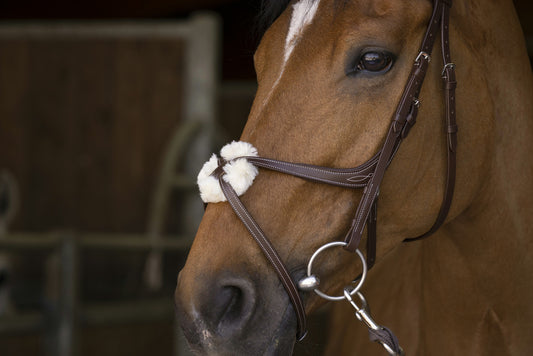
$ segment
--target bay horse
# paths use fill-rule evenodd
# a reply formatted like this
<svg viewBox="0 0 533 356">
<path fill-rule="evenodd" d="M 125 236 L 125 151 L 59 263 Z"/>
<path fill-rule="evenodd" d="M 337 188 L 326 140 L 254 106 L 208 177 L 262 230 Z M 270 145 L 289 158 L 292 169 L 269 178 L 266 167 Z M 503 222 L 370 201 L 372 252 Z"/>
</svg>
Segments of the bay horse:
<svg viewBox="0 0 533 356">
<path fill-rule="evenodd" d="M 366 265 L 342 242 L 344 248 L 330 249 L 312 264 L 313 274 L 306 271 L 310 258 L 324 244 L 342 240 L 355 225 L 368 231 L 367 246 L 357 244 L 352 250 L 370 256 L 372 229 L 377 237 L 374 267 L 369 271 L 361 290 L 372 307 L 372 317 L 393 331 L 407 355 L 528 355 L 533 351 L 530 340 L 533 323 L 533 203 L 533 78 L 522 34 L 511 0 L 456 0 L 449 11 L 449 24 L 440 18 L 441 33 L 449 33 L 449 41 L 435 38 L 435 48 L 450 46 L 453 62 L 429 54 L 424 45 L 437 8 L 450 8 L 451 0 L 297 0 L 271 2 L 275 20 L 266 32 L 254 56 L 259 88 L 241 139 L 254 147 L 243 159 L 260 166 L 256 155 L 310 170 L 324 166 L 367 173 L 362 189 L 350 189 L 293 176 L 294 172 L 258 168 L 247 191 L 238 199 L 225 182 L 226 168 L 238 156 L 213 158 L 212 172 L 205 175 L 217 179 L 228 202 L 209 203 L 185 265 L 178 278 L 175 298 L 179 320 L 192 350 L 204 355 L 290 355 L 297 338 L 303 334 L 301 307 L 309 315 L 326 303 L 313 289 L 351 299 L 348 287 Z M 327 355 L 380 355 L 384 350 L 365 339 L 366 328 L 360 323 L 361 314 L 347 300 L 331 303 L 331 331 L 325 351 Z M 253 240 L 263 233 L 267 236 L 282 263 L 272 262 L 272 257 Z M 292 295 L 291 288 L 307 274 L 321 278 Z M 408 113 L 397 120 L 396 113 L 403 110 L 408 86 L 421 84 L 407 104 Z M 403 128 L 397 133 L 403 143 L 388 148 L 389 136 L 400 120 Z M 424 235 L 438 220 L 440 227 L 428 237 L 407 243 L 406 239 Z M 379 169 L 365 170 L 370 164 L 387 170 L 373 186 Z M 428 71 L 422 84 L 417 82 L 417 67 Z M 376 226 L 367 217 L 375 214 L 375 202 L 380 202 Z M 451 171 L 447 158 L 452 150 L 457 162 Z M 450 119 L 450 106 L 460 129 L 442 119 Z M 456 182 L 452 200 L 449 193 L 450 176 Z M 392 152 L 382 160 L 384 150 Z M 412 113 L 419 114 L 415 125 Z M 444 205 L 445 218 L 439 218 Z"/>
</svg>

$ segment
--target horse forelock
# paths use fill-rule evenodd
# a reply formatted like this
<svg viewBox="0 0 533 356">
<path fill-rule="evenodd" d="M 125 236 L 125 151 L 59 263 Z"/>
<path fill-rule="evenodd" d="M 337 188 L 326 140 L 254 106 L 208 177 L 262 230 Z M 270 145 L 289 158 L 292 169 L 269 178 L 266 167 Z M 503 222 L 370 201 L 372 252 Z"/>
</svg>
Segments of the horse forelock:
<svg viewBox="0 0 533 356">
<path fill-rule="evenodd" d="M 261 3 L 261 7 L 260 12 L 258 16 L 258 20 L 259 26 L 263 29 L 268 28 L 281 14 L 287 7 L 291 0 L 262 0 Z"/>
<path fill-rule="evenodd" d="M 299 0 L 291 6 L 291 15 L 285 39 L 284 47 L 277 78 L 270 87 L 268 94 L 263 97 L 261 108 L 256 112 L 262 112 L 263 109 L 270 100 L 271 96 L 276 90 L 284 74 L 291 55 L 299 40 L 302 36 L 305 30 L 313 21 L 316 15 L 320 0 Z"/>
<path fill-rule="evenodd" d="M 260 34 L 263 34 L 273 23 L 287 8 L 292 0 L 262 0 L 260 9 L 259 13 L 257 17 L 257 26 L 259 30 Z M 334 0 L 335 7 L 339 8 L 343 6 L 351 0 Z M 309 0 L 309 2 L 317 2 L 320 0 Z"/>
</svg>

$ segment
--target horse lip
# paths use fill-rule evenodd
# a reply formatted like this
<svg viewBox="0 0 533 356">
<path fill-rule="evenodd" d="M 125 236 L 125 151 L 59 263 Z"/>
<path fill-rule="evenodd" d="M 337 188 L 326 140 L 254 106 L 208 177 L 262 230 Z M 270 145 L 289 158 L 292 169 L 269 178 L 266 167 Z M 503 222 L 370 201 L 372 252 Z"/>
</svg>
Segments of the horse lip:
<svg viewBox="0 0 533 356">
<path fill-rule="evenodd" d="M 264 356 L 288 356 L 292 355 L 296 339 L 296 317 L 294 309 L 290 301 L 287 306 L 281 321 L 270 341 L 268 349 L 265 351 Z"/>
<path fill-rule="evenodd" d="M 287 356 L 292 355 L 296 340 L 297 323 L 296 314 L 294 307 L 290 301 L 288 300 L 283 316 L 270 341 L 268 349 L 265 351 L 264 356 Z M 290 274 L 294 281 L 298 281 L 306 275 L 306 266 L 299 266 L 291 270 Z"/>
<path fill-rule="evenodd" d="M 264 356 L 288 356 L 292 355 L 296 340 L 296 316 L 292 305 L 289 301 L 281 320 L 269 341 L 266 350 L 261 354 Z M 234 350 L 230 352 L 222 348 L 217 344 L 222 340 L 210 340 L 213 342 L 207 343 L 208 339 L 201 341 L 202 338 L 197 335 L 191 338 L 187 334 L 187 330 L 184 330 L 187 342 L 192 351 L 196 354 L 210 356 L 223 356 L 250 355 L 254 354 L 244 350 L 240 351 Z M 260 355 L 261 351 L 257 350 L 256 354 Z"/>
</svg>

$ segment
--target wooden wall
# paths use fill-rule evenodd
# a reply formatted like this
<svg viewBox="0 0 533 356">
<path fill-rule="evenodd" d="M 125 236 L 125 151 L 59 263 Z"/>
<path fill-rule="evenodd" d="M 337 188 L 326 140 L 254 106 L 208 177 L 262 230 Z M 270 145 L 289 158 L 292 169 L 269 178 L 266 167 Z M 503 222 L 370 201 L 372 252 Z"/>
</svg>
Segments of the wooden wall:
<svg viewBox="0 0 533 356">
<path fill-rule="evenodd" d="M 59 31 L 56 23 L 52 32 L 31 30 L 31 35 L 12 34 L 11 25 L 0 26 L 0 170 L 7 169 L 16 177 L 20 191 L 20 207 L 11 230 L 43 232 L 61 229 L 126 233 L 145 233 L 149 208 L 163 153 L 170 137 L 183 119 L 185 86 L 185 41 L 177 37 L 146 35 L 127 35 L 123 29 L 120 35 L 107 32 L 93 34 L 86 24 L 73 24 L 71 30 Z M 104 253 L 97 251 L 85 251 L 81 255 L 79 290 L 81 303 L 139 298 L 147 294 L 141 279 L 145 258 L 144 252 Z M 132 355 L 132 349 L 143 355 L 150 351 L 167 355 L 171 353 L 173 327 L 170 314 L 168 319 L 163 321 L 102 327 L 85 327 L 80 331 L 82 355 Z M 47 302 L 45 279 L 45 255 L 36 252 L 12 255 L 12 296 L 19 311 L 41 309 Z M 39 334 L 0 334 L 0 355 L 43 355 L 47 346 Z M 167 253 L 164 268 L 166 280 L 160 293 L 171 298 L 175 277 L 184 259 L 183 254 Z"/>
<path fill-rule="evenodd" d="M 143 232 L 146 228 L 147 209 L 160 158 L 171 133 L 179 123 L 182 109 L 183 87 L 183 44 L 176 39 L 59 37 L 55 39 L 46 38 L 4 39 L 0 40 L 0 167 L 9 169 L 19 181 L 21 197 L 21 207 L 13 229 L 39 231 L 61 228 L 115 232 Z"/>
</svg>

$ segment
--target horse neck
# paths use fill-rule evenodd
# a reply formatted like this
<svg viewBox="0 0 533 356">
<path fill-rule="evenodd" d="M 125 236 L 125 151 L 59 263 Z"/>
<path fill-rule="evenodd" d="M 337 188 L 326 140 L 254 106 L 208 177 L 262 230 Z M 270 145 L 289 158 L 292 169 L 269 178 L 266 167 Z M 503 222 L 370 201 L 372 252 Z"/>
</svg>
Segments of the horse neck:
<svg viewBox="0 0 533 356">
<path fill-rule="evenodd" d="M 533 105 L 532 101 L 533 87 L 533 78 L 521 30 L 517 20 L 513 23 L 507 19 L 516 15 L 511 1 L 494 2 L 498 8 L 491 9 L 485 0 L 473 0 L 469 3 L 479 8 L 485 7 L 485 13 L 476 12 L 480 18 L 473 22 L 479 25 L 483 19 L 485 28 L 479 34 L 491 40 L 484 43 L 485 62 L 480 64 L 485 66 L 486 80 L 490 99 L 493 107 L 492 130 L 489 140 L 485 142 L 487 153 L 485 166 L 487 172 L 483 183 L 469 207 L 450 224 L 449 229 L 459 245 L 465 243 L 467 235 L 469 240 L 476 241 L 476 248 L 480 248 L 479 241 L 485 241 L 493 246 L 504 244 L 507 251 L 514 246 L 521 248 L 530 242 L 533 235 L 533 225 L 530 218 L 533 214 L 533 205 L 530 200 L 533 195 L 533 166 L 530 161 L 533 156 Z M 508 24 L 505 30 L 501 28 L 504 18 Z M 472 11 L 466 13 L 472 23 Z M 475 118 L 465 117 L 461 120 L 470 120 Z"/>
<path fill-rule="evenodd" d="M 531 250 L 533 235 L 533 205 L 530 200 L 533 195 L 533 106 L 532 102 L 533 80 L 521 31 L 513 9 L 511 1 L 464 0 L 455 2 L 450 22 L 467 43 L 468 52 L 480 53 L 473 61 L 486 75 L 488 106 L 495 108 L 489 124 L 491 132 L 482 144 L 488 152 L 481 162 L 470 160 L 475 163 L 458 171 L 458 183 L 468 181 L 469 172 L 483 168 L 483 183 L 476 187 L 473 197 L 462 210 L 453 212 L 449 221 L 433 235 L 421 241 L 403 244 L 381 259 L 370 273 L 364 289 L 376 318 L 394 330 L 409 354 L 498 355 L 530 355 L 530 331 L 533 324 L 533 309 L 530 305 L 533 295 L 531 276 L 533 257 Z M 335 305 L 336 318 L 350 324 L 346 332 L 332 334 L 330 341 L 332 355 L 335 345 L 344 345 L 343 355 L 354 348 L 354 344 L 345 342 L 361 329 L 347 305 Z M 475 115 L 458 113 L 459 135 L 458 160 L 465 159 L 467 142 L 474 130 L 489 130 L 482 124 L 466 125 L 464 121 L 477 119 Z M 458 101 L 479 100 L 467 81 L 461 82 L 460 71 L 461 59 L 457 57 L 458 73 Z M 355 344 L 359 355 L 374 352 L 363 342 Z"/>
<path fill-rule="evenodd" d="M 373 310 L 385 310 L 380 320 L 385 320 L 393 330 L 400 330 L 399 338 L 417 355 L 434 354 L 434 350 L 445 350 L 449 354 L 481 355 L 486 354 L 511 355 L 524 355 L 530 353 L 529 335 L 533 321 L 533 310 L 530 305 L 533 295 L 531 272 L 533 268 L 533 255 L 531 251 L 533 232 L 532 216 L 533 210 L 529 201 L 533 194 L 531 164 L 504 163 L 514 156 L 501 153 L 494 156 L 494 168 L 475 201 L 461 214 L 445 225 L 433 235 L 422 241 L 403 244 L 376 266 L 367 286 Z M 409 331 L 403 331 L 407 320 L 410 324 Z M 391 304 L 391 294 L 394 298 Z"/>
<path fill-rule="evenodd" d="M 412 287 L 407 300 L 418 300 L 420 329 L 433 325 L 440 327 L 419 338 L 430 349 L 450 349 L 449 340 L 465 340 L 463 354 L 480 354 L 479 348 L 488 345 L 507 354 L 509 345 L 515 345 L 514 354 L 528 354 L 524 340 L 529 338 L 525 326 L 533 324 L 533 311 L 529 304 L 533 297 L 531 274 L 533 267 L 533 256 L 531 249 L 533 238 L 533 205 L 530 200 L 533 195 L 533 107 L 532 103 L 533 79 L 518 21 L 511 25 L 509 18 L 515 15 L 511 2 L 489 2 L 482 0 L 473 0 L 469 2 L 454 2 L 459 8 L 452 21 L 458 23 L 457 31 L 472 38 L 472 43 L 481 53 L 478 64 L 486 75 L 488 104 L 493 106 L 493 114 L 488 123 L 490 129 L 480 125 L 468 125 L 464 121 L 480 119 L 458 113 L 459 135 L 459 159 L 467 157 L 469 152 L 462 151 L 474 130 L 490 130 L 486 141 L 477 143 L 483 145 L 487 151 L 482 163 L 471 158 L 468 166 L 464 165 L 458 175 L 458 184 L 467 182 L 470 172 L 483 168 L 483 182 L 475 189 L 472 200 L 433 236 L 423 241 L 403 245 L 386 264 L 390 266 L 409 260 L 403 282 Z M 456 100 L 480 100 L 469 93 L 468 83 L 461 83 L 458 76 L 458 85 L 466 87 L 462 98 L 459 94 Z M 502 30 L 503 22 L 507 28 Z"/>
<path fill-rule="evenodd" d="M 484 325 L 497 334 L 478 336 L 486 341 L 496 336 L 509 344 L 522 345 L 518 337 L 526 337 L 523 326 L 533 324 L 533 311 L 529 304 L 533 297 L 530 274 L 533 269 L 533 255 L 531 249 L 533 238 L 533 205 L 530 200 L 533 195 L 533 166 L 530 161 L 533 156 L 533 79 L 520 28 L 517 22 L 504 31 L 494 24 L 515 15 L 511 4 L 501 2 L 497 10 L 486 7 L 495 5 L 482 0 L 472 0 L 469 4 L 485 9 L 484 29 L 480 34 L 492 40 L 482 45 L 486 62 L 479 64 L 486 67 L 488 91 L 494 109 L 490 139 L 485 143 L 488 154 L 481 166 L 485 167 L 484 180 L 468 207 L 455 217 L 437 233 L 419 245 L 421 284 L 423 298 L 434 307 L 439 301 L 447 311 L 425 311 L 427 319 L 448 319 L 458 332 L 465 332 L 451 314 L 465 315 L 465 326 L 471 320 L 479 331 Z M 470 21 L 479 25 L 482 19 L 472 19 L 473 11 L 469 11 Z M 470 120 L 476 118 L 464 117 L 457 120 Z"/>
</svg>

